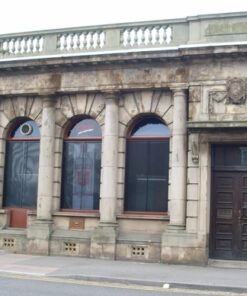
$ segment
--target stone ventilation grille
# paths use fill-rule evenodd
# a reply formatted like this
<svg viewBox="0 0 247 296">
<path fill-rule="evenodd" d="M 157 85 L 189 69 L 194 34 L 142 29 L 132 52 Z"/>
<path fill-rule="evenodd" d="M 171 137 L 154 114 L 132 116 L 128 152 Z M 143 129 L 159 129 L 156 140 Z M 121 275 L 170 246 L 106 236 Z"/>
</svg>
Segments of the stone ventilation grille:
<svg viewBox="0 0 247 296">
<path fill-rule="evenodd" d="M 132 257 L 139 258 L 145 258 L 146 252 L 146 247 L 144 246 L 138 246 L 134 245 L 136 246 L 131 246 L 131 253 Z"/>
<path fill-rule="evenodd" d="M 67 253 L 76 253 L 77 251 L 77 244 L 75 243 L 69 242 L 65 242 L 64 245 L 64 251 Z"/>
<path fill-rule="evenodd" d="M 14 248 L 15 244 L 15 240 L 10 238 L 4 238 L 3 241 L 3 246 L 6 248 Z"/>
</svg>

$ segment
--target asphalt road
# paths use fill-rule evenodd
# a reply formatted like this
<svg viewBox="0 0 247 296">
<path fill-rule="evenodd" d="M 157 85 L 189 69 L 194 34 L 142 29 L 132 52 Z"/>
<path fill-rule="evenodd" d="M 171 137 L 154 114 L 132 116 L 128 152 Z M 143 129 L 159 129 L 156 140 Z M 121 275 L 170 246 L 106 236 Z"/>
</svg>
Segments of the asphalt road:
<svg viewBox="0 0 247 296">
<path fill-rule="evenodd" d="M 4 275 L 0 275 L 0 296 L 51 296 L 85 296 L 110 296 L 114 295 L 121 296 L 203 296 L 235 296 L 240 294 L 224 292 L 203 291 L 177 290 L 168 290 L 161 288 L 138 286 L 130 286 L 122 284 L 95 282 L 90 282 L 67 279 L 49 278 L 42 277 L 38 278 L 24 276 Z"/>
</svg>

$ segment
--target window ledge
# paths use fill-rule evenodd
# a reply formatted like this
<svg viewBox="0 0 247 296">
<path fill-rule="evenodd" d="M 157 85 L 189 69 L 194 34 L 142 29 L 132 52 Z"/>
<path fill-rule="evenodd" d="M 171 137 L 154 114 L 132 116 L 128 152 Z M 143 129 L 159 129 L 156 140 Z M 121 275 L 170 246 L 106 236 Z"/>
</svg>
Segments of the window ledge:
<svg viewBox="0 0 247 296">
<path fill-rule="evenodd" d="M 153 220 L 169 221 L 169 215 L 164 213 L 163 215 L 147 214 L 129 213 L 123 213 L 125 214 L 117 215 L 117 219 L 126 219 L 143 220 Z"/>
<path fill-rule="evenodd" d="M 53 213 L 53 216 L 58 217 L 79 217 L 94 218 L 98 218 L 100 217 L 99 212 L 82 212 L 74 211 L 76 212 L 70 211 L 61 211 Z"/>
<path fill-rule="evenodd" d="M 0 214 L 5 214 L 9 212 L 9 210 L 7 209 L 0 209 Z"/>
<path fill-rule="evenodd" d="M 27 213 L 28 216 L 36 216 L 37 212 L 36 210 L 28 210 Z"/>
</svg>

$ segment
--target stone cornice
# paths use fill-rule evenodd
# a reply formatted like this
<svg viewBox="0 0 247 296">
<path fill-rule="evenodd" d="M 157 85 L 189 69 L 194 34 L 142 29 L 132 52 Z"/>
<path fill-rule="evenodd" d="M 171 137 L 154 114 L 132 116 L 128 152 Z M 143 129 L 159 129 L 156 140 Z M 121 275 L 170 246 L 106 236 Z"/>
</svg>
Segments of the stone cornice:
<svg viewBox="0 0 247 296">
<path fill-rule="evenodd" d="M 240 45 L 235 44 L 223 45 L 208 45 L 198 47 L 170 48 L 165 50 L 161 50 L 146 52 L 138 52 L 134 53 L 130 52 L 91 56 L 81 56 L 53 57 L 48 59 L 22 60 L 8 61 L 0 62 L 0 74 L 2 72 L 11 74 L 12 72 L 21 71 L 26 71 L 30 72 L 35 71 L 45 72 L 50 71 L 67 71 L 80 69 L 87 70 L 93 69 L 99 67 L 106 67 L 108 68 L 112 66 L 127 67 L 127 65 L 134 65 L 137 63 L 141 63 L 153 66 L 152 63 L 165 63 L 173 60 L 183 62 L 187 60 L 214 58 L 216 57 L 221 58 L 226 57 L 247 56 L 247 43 Z"/>
</svg>

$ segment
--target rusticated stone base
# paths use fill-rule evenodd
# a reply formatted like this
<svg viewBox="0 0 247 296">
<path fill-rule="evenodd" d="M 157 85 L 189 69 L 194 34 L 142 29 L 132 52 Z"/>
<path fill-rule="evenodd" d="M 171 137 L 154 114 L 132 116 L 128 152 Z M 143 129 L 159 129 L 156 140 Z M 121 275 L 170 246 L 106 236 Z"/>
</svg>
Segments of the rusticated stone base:
<svg viewBox="0 0 247 296">
<path fill-rule="evenodd" d="M 202 265 L 206 265 L 208 259 L 207 255 L 208 251 L 206 248 L 200 248 L 172 247 L 163 247 L 162 250 L 162 254 L 161 259 L 162 257 L 162 263 L 177 264 Z"/>
<path fill-rule="evenodd" d="M 161 258 L 161 262 L 163 263 L 180 264 L 184 264 L 203 265 L 207 264 L 208 256 L 208 249 L 202 239 L 199 239 L 196 234 L 190 234 L 183 231 L 171 232 L 169 231 L 162 234 Z"/>
<path fill-rule="evenodd" d="M 95 229 L 92 235 L 91 240 L 90 257 L 94 258 L 111 259 L 115 259 L 116 248 L 117 226 L 116 224 L 108 224 L 102 223 Z"/>
<path fill-rule="evenodd" d="M 50 253 L 50 238 L 52 230 L 52 225 L 51 221 L 41 220 L 37 220 L 35 223 L 30 226 L 27 230 L 27 237 L 28 241 L 27 246 L 27 253 L 31 254 L 44 255 L 49 255 Z"/>
</svg>

